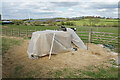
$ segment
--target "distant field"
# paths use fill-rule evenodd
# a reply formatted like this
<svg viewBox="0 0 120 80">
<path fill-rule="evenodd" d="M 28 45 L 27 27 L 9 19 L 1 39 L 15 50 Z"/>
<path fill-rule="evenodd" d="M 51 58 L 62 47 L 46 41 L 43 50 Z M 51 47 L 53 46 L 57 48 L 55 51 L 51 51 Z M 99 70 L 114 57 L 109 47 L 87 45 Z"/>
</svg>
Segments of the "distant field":
<svg viewBox="0 0 120 80">
<path fill-rule="evenodd" d="M 95 25 L 93 26 L 98 26 L 105 27 L 103 26 L 108 27 L 117 27 L 118 25 L 118 20 L 116 19 L 98 19 L 94 20 L 96 19 L 91 20 L 91 23 L 89 19 L 82 19 L 80 20 L 74 21 L 76 20 L 71 21 L 67 21 L 64 23 L 69 22 L 73 22 L 75 24 L 73 25 L 80 26 L 90 26 L 90 24 Z M 59 24 L 60 24 L 60 22 L 56 23 Z"/>
<path fill-rule="evenodd" d="M 9 29 L 19 29 L 19 28 L 23 30 L 29 29 L 30 30 L 36 30 L 34 29 L 39 30 L 47 30 L 45 29 L 55 30 L 61 27 L 59 26 L 35 26 L 27 25 L 29 26 L 23 25 L 4 25 L 1 27 Z M 93 30 L 93 31 L 104 32 L 114 33 L 118 33 L 118 27 L 91 27 Z M 89 31 L 89 29 L 90 27 L 84 27 L 80 26 L 82 27 L 72 26 L 64 26 L 67 27 L 72 27 L 77 28 L 77 31 Z"/>
</svg>

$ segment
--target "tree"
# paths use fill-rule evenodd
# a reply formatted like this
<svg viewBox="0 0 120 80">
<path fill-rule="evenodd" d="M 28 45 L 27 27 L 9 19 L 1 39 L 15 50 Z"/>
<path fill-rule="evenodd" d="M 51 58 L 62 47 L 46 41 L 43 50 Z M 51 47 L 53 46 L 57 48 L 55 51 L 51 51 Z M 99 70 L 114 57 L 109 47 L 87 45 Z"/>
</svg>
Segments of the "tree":
<svg viewBox="0 0 120 80">
<path fill-rule="evenodd" d="M 43 23 L 39 21 L 35 21 L 34 20 L 33 25 L 38 26 L 42 24 Z"/>
<path fill-rule="evenodd" d="M 61 25 L 65 25 L 65 24 L 62 20 Z"/>
<path fill-rule="evenodd" d="M 24 23 L 24 21 L 22 20 L 13 20 L 13 23 L 17 25 L 20 25 Z"/>
<path fill-rule="evenodd" d="M 1 20 L 1 13 L 0 15 L 0 22 Z"/>
</svg>

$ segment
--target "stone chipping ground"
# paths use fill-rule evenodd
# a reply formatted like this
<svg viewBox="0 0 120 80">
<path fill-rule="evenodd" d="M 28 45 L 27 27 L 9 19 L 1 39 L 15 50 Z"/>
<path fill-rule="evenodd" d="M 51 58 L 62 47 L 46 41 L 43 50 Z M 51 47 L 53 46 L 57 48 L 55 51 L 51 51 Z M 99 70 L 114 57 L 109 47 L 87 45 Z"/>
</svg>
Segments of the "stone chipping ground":
<svg viewBox="0 0 120 80">
<path fill-rule="evenodd" d="M 47 72 L 51 70 L 53 71 L 55 70 L 67 68 L 84 69 L 85 69 L 85 67 L 93 65 L 97 66 L 98 65 L 104 65 L 111 66 L 108 62 L 110 58 L 114 58 L 117 59 L 117 55 L 113 55 L 106 51 L 107 50 L 95 44 L 88 44 L 88 50 L 80 49 L 79 49 L 76 51 L 69 52 L 57 54 L 58 55 L 52 55 L 50 60 L 49 61 L 49 56 L 45 56 L 38 59 L 29 59 L 28 57 L 27 50 L 29 42 L 29 40 L 25 40 L 20 46 L 14 46 L 10 49 L 8 51 L 5 55 L 3 59 L 3 78 L 10 77 L 18 77 L 18 76 L 23 78 L 24 77 L 28 77 L 26 74 L 30 76 L 38 77 L 38 76 L 40 77 L 39 73 L 42 73 L 41 77 L 46 77 Z M 18 74 L 20 75 L 17 75 Z"/>
</svg>

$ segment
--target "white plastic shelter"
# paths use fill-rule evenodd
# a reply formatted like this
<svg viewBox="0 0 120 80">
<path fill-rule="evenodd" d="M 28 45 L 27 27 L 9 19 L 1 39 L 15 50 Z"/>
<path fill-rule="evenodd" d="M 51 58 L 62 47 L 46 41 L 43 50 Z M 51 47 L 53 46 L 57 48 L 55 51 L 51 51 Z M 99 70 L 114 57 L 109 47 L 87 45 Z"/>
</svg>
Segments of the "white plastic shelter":
<svg viewBox="0 0 120 80">
<path fill-rule="evenodd" d="M 67 52 L 73 50 L 73 46 L 72 43 L 74 44 L 79 48 L 87 49 L 88 48 L 84 45 L 83 41 L 79 38 L 79 36 L 74 32 L 75 31 L 69 28 L 67 28 L 67 31 L 57 31 L 53 30 L 37 31 L 32 33 L 32 37 L 29 43 L 28 49 L 27 52 L 30 58 L 31 58 L 31 55 L 42 56 L 49 55 L 49 60 L 51 56 L 51 54 L 58 54 L 63 52 Z"/>
</svg>

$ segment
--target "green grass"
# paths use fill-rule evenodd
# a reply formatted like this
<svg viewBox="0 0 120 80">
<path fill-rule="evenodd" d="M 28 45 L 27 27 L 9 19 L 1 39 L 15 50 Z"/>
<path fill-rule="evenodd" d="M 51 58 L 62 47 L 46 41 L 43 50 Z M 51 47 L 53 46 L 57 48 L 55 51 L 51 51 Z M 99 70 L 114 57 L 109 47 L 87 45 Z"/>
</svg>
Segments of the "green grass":
<svg viewBox="0 0 120 80">
<path fill-rule="evenodd" d="M 6 52 L 7 54 L 8 48 L 9 50 L 12 46 L 16 45 L 20 45 L 20 43 L 24 40 L 19 40 L 12 38 L 14 39 L 2 37 L 2 54 L 3 56 Z"/>
<path fill-rule="evenodd" d="M 47 30 L 45 29 L 55 30 L 61 27 L 59 26 L 35 26 L 27 25 L 29 26 L 23 25 L 3 25 L 3 28 L 5 26 L 9 27 L 6 29 L 11 30 L 11 29 L 15 29 L 19 30 L 18 29 L 25 30 L 29 29 L 27 30 L 35 30 L 35 29 L 39 31 L 40 30 Z M 91 27 L 92 29 L 93 31 L 104 32 L 114 33 L 118 33 L 118 28 L 116 27 Z M 72 27 L 77 28 L 77 31 L 89 31 L 89 29 L 90 27 L 84 27 L 80 26 L 82 27 L 72 26 L 64 26 L 67 27 Z M 3 29 L 4 31 L 4 28 Z"/>
<path fill-rule="evenodd" d="M 94 26 L 98 26 L 103 27 L 101 26 L 110 27 L 117 27 L 118 26 L 117 23 L 118 25 L 118 20 L 116 19 L 93 19 L 93 21 L 91 21 Z M 73 25 L 80 26 L 90 26 L 90 24 L 91 24 L 89 19 L 80 19 L 82 20 L 73 21 L 75 20 L 69 21 L 65 21 L 65 23 L 68 22 L 73 22 L 75 24 Z M 60 24 L 60 22 L 56 23 L 59 24 Z"/>
<path fill-rule="evenodd" d="M 24 66 L 18 66 L 16 67 L 15 68 L 15 75 L 16 73 L 16 72 L 24 68 Z"/>
<path fill-rule="evenodd" d="M 21 71 L 25 68 L 24 67 L 23 65 L 16 65 L 14 69 L 14 76 L 15 78 L 19 78 L 20 75 L 23 75 L 23 71 Z M 12 75 L 13 75 L 13 74 L 12 73 Z"/>
<path fill-rule="evenodd" d="M 118 76 L 118 72 L 117 74 L 118 69 L 116 68 L 112 68 L 114 67 L 108 69 L 100 68 L 99 71 L 82 71 L 83 74 L 89 76 L 93 78 L 117 78 Z"/>
<path fill-rule="evenodd" d="M 34 29 L 39 30 L 44 30 L 49 29 L 54 30 L 60 27 L 54 26 L 38 26 L 26 25 L 28 26 L 24 25 L 4 25 L 2 26 L 7 26 L 9 30 L 10 29 L 16 29 L 27 30 L 25 29 L 32 30 L 36 30 Z"/>
<path fill-rule="evenodd" d="M 57 78 L 61 78 L 59 77 L 62 76 L 63 72 L 61 70 L 57 70 L 55 73 L 55 77 Z"/>
<path fill-rule="evenodd" d="M 63 78 L 61 77 L 68 78 L 118 78 L 118 68 L 113 67 L 109 67 L 105 68 L 102 67 L 98 68 L 100 67 L 95 67 L 93 66 L 94 67 L 89 66 L 91 67 L 87 67 L 85 70 L 79 69 L 67 69 L 66 71 L 62 70 L 57 70 L 55 73 L 55 78 Z M 98 70 L 93 70 L 96 69 Z"/>
</svg>

